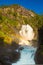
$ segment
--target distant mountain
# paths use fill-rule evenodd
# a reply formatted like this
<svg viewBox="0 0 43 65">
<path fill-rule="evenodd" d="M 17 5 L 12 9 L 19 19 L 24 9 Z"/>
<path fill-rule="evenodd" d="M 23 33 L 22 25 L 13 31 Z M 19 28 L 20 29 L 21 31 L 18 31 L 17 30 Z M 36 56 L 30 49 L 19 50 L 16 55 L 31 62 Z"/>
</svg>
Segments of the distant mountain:
<svg viewBox="0 0 43 65">
<path fill-rule="evenodd" d="M 18 34 L 19 34 L 19 31 L 21 27 L 23 24 L 28 24 L 32 26 L 35 32 L 37 33 L 37 29 L 40 28 L 41 26 L 43 26 L 43 15 L 39 15 L 30 10 L 28 10 L 23 7 L 19 5 L 4 6 L 0 7 L 0 38 L 4 38 L 4 41 L 6 41 L 7 43 L 11 43 L 12 42 L 12 40 L 18 42 L 18 37 L 20 36 Z M 14 36 L 14 39 L 13 36 Z M 18 37 L 17 37 L 18 36 Z M 17 41 L 16 40 L 17 40 Z"/>
</svg>

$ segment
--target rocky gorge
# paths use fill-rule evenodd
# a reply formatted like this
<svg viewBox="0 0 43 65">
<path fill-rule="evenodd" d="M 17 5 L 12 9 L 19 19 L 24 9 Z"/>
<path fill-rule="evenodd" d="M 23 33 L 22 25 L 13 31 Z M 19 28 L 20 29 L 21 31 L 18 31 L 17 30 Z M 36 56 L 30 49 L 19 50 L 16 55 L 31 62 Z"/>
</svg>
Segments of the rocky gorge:
<svg viewBox="0 0 43 65">
<path fill-rule="evenodd" d="M 43 58 L 42 60 L 43 56 L 43 15 L 39 15 L 34 12 L 30 10 L 28 10 L 23 7 L 19 5 L 13 5 L 9 6 L 4 6 L 0 7 L 0 65 L 18 65 L 27 64 L 25 65 L 30 64 L 36 64 L 34 65 L 39 64 L 43 64 Z"/>
</svg>

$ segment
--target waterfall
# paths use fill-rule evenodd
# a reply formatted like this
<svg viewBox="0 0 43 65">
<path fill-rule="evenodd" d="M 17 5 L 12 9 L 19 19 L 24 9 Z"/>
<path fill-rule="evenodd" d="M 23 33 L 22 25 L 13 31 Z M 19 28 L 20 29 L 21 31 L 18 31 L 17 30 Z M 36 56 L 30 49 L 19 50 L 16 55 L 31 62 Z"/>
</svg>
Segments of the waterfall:
<svg viewBox="0 0 43 65">
<path fill-rule="evenodd" d="M 37 49 L 38 49 L 32 46 L 31 42 L 29 42 L 29 41 L 33 40 L 34 37 L 34 31 L 33 31 L 33 28 L 30 25 L 27 24 L 27 25 L 22 25 L 21 30 L 19 32 L 20 35 L 21 35 L 21 37 L 23 37 L 23 39 L 20 39 L 19 43 L 24 49 L 20 51 L 21 55 L 19 61 L 17 63 L 14 63 L 12 65 L 23 65 L 24 64 L 24 65 L 27 65 L 27 64 L 35 64 L 34 57 L 35 56 L 35 53 Z M 28 41 L 28 40 L 30 40 Z"/>
</svg>

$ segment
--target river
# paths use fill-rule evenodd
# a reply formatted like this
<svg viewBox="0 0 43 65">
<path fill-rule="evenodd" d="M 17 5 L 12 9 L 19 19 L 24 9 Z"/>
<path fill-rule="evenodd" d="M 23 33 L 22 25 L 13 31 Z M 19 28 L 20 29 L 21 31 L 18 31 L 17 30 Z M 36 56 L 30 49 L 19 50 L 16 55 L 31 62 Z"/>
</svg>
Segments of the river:
<svg viewBox="0 0 43 65">
<path fill-rule="evenodd" d="M 37 49 L 38 48 L 26 46 L 23 46 L 24 49 L 20 51 L 21 55 L 20 54 L 20 58 L 18 62 L 11 64 L 14 65 L 26 65 L 31 64 L 35 64 L 34 57 L 35 53 Z"/>
</svg>

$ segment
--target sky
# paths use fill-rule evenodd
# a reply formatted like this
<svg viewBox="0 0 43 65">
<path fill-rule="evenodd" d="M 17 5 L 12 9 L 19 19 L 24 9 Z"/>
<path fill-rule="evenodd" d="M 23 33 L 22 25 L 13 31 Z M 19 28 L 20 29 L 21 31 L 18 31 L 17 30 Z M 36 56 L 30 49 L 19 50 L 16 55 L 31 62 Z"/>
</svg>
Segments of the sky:
<svg viewBox="0 0 43 65">
<path fill-rule="evenodd" d="M 43 0 L 0 0 L 0 5 L 7 5 L 18 4 L 22 6 L 27 9 L 32 10 L 38 14 L 43 14 Z"/>
</svg>

